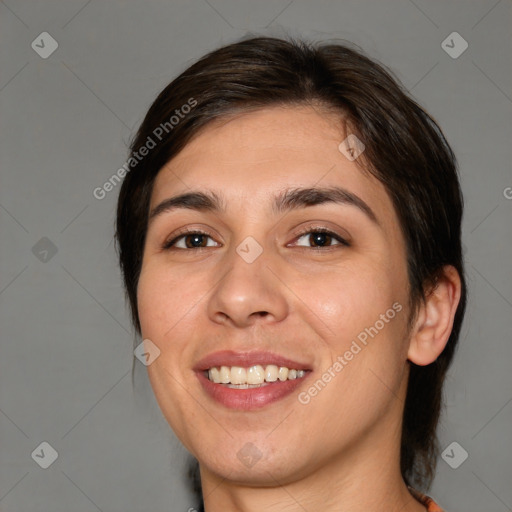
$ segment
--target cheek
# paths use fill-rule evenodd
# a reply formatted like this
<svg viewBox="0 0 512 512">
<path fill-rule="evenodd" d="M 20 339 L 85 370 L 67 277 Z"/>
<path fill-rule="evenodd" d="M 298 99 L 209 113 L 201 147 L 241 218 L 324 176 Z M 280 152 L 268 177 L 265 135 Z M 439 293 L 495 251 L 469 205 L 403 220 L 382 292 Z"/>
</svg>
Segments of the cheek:
<svg viewBox="0 0 512 512">
<path fill-rule="evenodd" d="M 164 265 L 153 261 L 142 267 L 137 290 L 137 298 L 142 337 L 155 343 L 160 350 L 160 355 L 147 369 L 148 374 L 155 397 L 169 424 L 181 440 L 186 444 L 187 438 L 185 434 L 187 430 L 185 417 L 189 422 L 194 411 L 189 395 L 183 393 L 183 384 L 188 376 L 189 369 L 187 363 L 190 356 L 188 342 L 193 331 L 193 305 L 197 303 L 196 292 L 197 286 L 187 286 L 179 272 L 169 272 Z"/>
<path fill-rule="evenodd" d="M 389 398 L 387 384 L 392 389 L 399 386 L 405 357 L 403 352 L 404 340 L 406 284 L 403 280 L 405 274 L 397 267 L 397 272 L 391 272 L 389 268 L 371 261 L 363 263 L 359 260 L 358 264 L 348 265 L 342 269 L 304 278 L 294 289 L 307 307 L 302 307 L 302 313 L 306 321 L 319 335 L 316 340 L 316 352 L 323 355 L 318 377 L 329 379 L 328 389 L 316 403 L 331 411 L 333 403 L 343 404 L 351 411 L 357 410 L 357 403 L 364 396 L 368 403 L 385 401 Z M 328 368 L 334 376 L 331 382 Z M 331 368 L 337 360 L 337 369 Z M 323 389 L 321 384 L 316 388 Z"/>
<path fill-rule="evenodd" d="M 395 398 L 401 385 L 405 360 L 403 353 L 403 327 L 405 323 L 405 308 L 391 275 L 369 268 L 335 274 L 331 273 L 328 280 L 310 281 L 309 296 L 315 305 L 315 315 L 309 314 L 309 321 L 325 332 L 324 324 L 330 327 L 327 336 L 317 341 L 317 351 L 323 355 L 316 377 L 301 397 L 301 404 L 307 402 L 305 409 L 322 420 L 325 430 L 332 432 L 336 443 L 357 435 L 361 430 L 375 424 L 388 408 L 397 404 Z M 297 295 L 306 291 L 305 287 Z M 311 282 L 317 283 L 313 288 Z"/>
<path fill-rule="evenodd" d="M 394 276 L 375 265 L 370 264 L 365 266 L 351 266 L 312 276 L 304 277 L 301 281 L 295 280 L 294 290 L 304 304 L 304 313 L 318 327 L 319 331 L 326 333 L 326 338 L 332 340 L 332 349 L 340 350 L 363 330 L 374 325 L 381 315 L 391 308 L 393 303 L 401 299 L 398 295 Z"/>
<path fill-rule="evenodd" d="M 137 291 L 137 299 L 140 322 L 143 336 L 163 340 L 169 337 L 177 325 L 187 321 L 187 316 L 191 313 L 191 309 L 198 301 L 201 296 L 201 290 L 197 278 L 184 279 L 178 270 L 169 271 L 166 267 L 158 262 L 154 262 L 143 266 L 139 280 Z"/>
</svg>

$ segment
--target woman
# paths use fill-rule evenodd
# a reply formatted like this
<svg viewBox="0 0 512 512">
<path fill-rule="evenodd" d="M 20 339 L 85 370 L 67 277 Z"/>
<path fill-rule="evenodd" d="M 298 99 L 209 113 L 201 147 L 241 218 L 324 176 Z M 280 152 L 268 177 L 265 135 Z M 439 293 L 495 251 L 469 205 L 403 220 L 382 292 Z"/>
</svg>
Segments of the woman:
<svg viewBox="0 0 512 512">
<path fill-rule="evenodd" d="M 129 166 L 118 200 L 116 239 L 135 331 L 141 336 L 153 392 L 168 423 L 199 464 L 202 498 L 206 512 L 267 510 L 431 512 L 442 509 L 426 494 L 433 478 L 438 450 L 436 428 L 440 414 L 443 382 L 455 350 L 465 310 L 466 290 L 460 237 L 463 205 L 454 156 L 437 123 L 408 96 L 386 69 L 346 44 L 317 45 L 264 37 L 241 41 L 205 55 L 166 87 L 151 106 L 131 146 Z"/>
</svg>

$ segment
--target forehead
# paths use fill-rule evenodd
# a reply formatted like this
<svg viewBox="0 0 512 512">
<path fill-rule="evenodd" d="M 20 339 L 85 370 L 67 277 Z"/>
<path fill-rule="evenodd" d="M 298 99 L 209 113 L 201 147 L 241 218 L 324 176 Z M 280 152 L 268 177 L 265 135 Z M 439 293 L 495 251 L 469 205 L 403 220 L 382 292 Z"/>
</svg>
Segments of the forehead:
<svg viewBox="0 0 512 512">
<path fill-rule="evenodd" d="M 287 106 L 266 108 L 210 123 L 197 134 L 176 157 L 163 167 L 156 178 L 151 201 L 151 207 L 168 197 L 200 188 L 220 192 L 226 199 L 227 209 L 248 209 L 268 203 L 276 193 L 290 187 L 340 186 L 359 196 L 372 207 L 379 217 L 388 217 L 387 223 L 396 224 L 392 203 L 383 185 L 367 172 L 363 172 L 356 162 L 349 161 L 338 147 L 345 138 L 341 116 L 308 106 Z"/>
</svg>

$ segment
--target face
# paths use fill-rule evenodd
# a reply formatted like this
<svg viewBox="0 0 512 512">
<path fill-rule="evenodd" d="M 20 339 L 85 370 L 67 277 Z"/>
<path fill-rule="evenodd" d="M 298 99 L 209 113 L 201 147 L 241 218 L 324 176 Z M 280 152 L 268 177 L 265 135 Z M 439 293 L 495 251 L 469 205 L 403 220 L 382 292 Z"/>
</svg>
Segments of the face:
<svg viewBox="0 0 512 512">
<path fill-rule="evenodd" d="M 138 288 L 138 306 L 143 338 L 150 340 L 161 353 L 147 368 L 158 404 L 175 433 L 201 463 L 201 470 L 241 482 L 293 481 L 331 464 L 382 451 L 399 440 L 402 408 L 407 379 L 407 308 L 409 289 L 404 241 L 392 203 L 383 185 L 347 158 L 338 148 L 345 138 L 338 119 L 308 107 L 275 107 L 244 114 L 218 124 L 210 124 L 158 173 L 151 200 L 151 211 L 172 197 L 174 202 L 158 209 L 150 219 Z M 180 200 L 176 197 L 192 193 L 196 195 Z"/>
</svg>

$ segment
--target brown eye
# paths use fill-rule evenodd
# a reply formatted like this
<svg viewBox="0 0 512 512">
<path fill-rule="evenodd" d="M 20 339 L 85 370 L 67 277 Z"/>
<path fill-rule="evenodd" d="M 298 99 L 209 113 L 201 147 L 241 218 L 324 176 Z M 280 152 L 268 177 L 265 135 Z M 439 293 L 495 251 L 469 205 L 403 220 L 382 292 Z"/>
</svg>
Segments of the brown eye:
<svg viewBox="0 0 512 512">
<path fill-rule="evenodd" d="M 327 230 L 320 230 L 311 230 L 304 233 L 298 238 L 296 245 L 316 248 L 329 247 L 336 245 L 341 245 L 348 246 L 349 244 L 342 238 L 336 234 Z M 305 239 L 305 243 L 300 243 L 300 239 Z"/>
<path fill-rule="evenodd" d="M 197 249 L 209 247 L 213 247 L 218 246 L 209 235 L 205 233 L 199 232 L 190 232 L 179 235 L 170 241 L 164 244 L 163 249 L 169 249 L 173 248 L 180 249 Z M 209 240 L 212 242 L 214 243 L 210 243 Z"/>
<path fill-rule="evenodd" d="M 309 235 L 309 240 L 313 246 L 320 246 L 331 245 L 332 240 L 333 240 L 332 236 L 326 233 L 314 233 Z"/>
<path fill-rule="evenodd" d="M 206 247 L 207 245 L 207 238 L 205 235 L 201 234 L 191 234 L 193 235 L 188 235 L 184 236 L 185 244 L 187 248 Z"/>
</svg>

